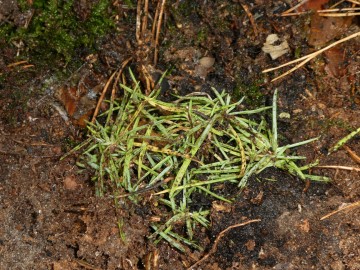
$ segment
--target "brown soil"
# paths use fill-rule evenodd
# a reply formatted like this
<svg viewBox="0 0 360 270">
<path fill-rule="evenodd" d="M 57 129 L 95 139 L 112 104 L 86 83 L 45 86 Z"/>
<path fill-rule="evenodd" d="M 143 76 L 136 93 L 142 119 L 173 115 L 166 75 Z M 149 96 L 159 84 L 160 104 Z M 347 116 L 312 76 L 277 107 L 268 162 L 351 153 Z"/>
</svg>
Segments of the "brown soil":
<svg viewBox="0 0 360 270">
<path fill-rule="evenodd" d="M 59 99 L 65 103 L 63 91 L 69 91 L 70 86 L 58 81 L 46 70 L 35 67 L 28 69 L 7 67 L 16 60 L 17 48 L 1 42 L 0 70 L 0 165 L 0 269 L 185 269 L 194 264 L 210 251 L 209 256 L 193 269 L 312 269 L 353 270 L 360 269 L 360 207 L 340 212 L 324 220 L 319 218 L 333 211 L 360 200 L 359 171 L 313 169 L 312 173 L 332 177 L 330 184 L 306 183 L 281 171 L 269 169 L 250 180 L 248 188 L 237 192 L 237 200 L 230 205 L 201 198 L 193 198 L 200 205 L 212 207 L 210 230 L 198 229 L 196 240 L 205 248 L 203 252 L 189 250 L 187 254 L 180 253 L 164 241 L 155 246 L 147 237 L 151 234 L 150 219 L 156 213 L 155 206 L 149 201 L 137 204 L 125 199 L 116 208 L 110 196 L 100 198 L 95 196 L 90 172 L 79 172 L 74 155 L 60 161 L 60 157 L 84 138 L 84 129 L 65 119 Z M 207 91 L 212 87 L 229 91 L 236 98 L 247 95 L 246 103 L 251 107 L 267 105 L 275 88 L 279 89 L 279 112 L 290 113 L 290 118 L 279 118 L 279 132 L 284 143 L 292 143 L 319 136 L 319 141 L 298 148 L 296 153 L 307 157 L 307 163 L 320 159 L 321 165 L 359 166 L 344 148 L 328 155 L 328 150 L 340 139 L 360 126 L 360 42 L 359 37 L 341 46 L 343 52 L 342 67 L 323 56 L 274 84 L 269 82 L 274 74 L 262 75 L 262 70 L 294 59 L 294 51 L 300 50 L 302 56 L 315 50 L 307 42 L 309 27 L 309 17 L 278 17 L 274 16 L 290 7 L 282 1 L 228 1 L 167 1 L 159 54 L 159 62 L 153 75 L 172 69 L 162 93 L 164 99 L 170 99 L 173 93 L 182 95 L 195 91 Z M 129 56 L 134 56 L 129 65 L 138 72 L 141 65 L 148 66 L 150 62 L 144 56 L 144 45 L 140 46 L 136 41 L 134 20 L 125 19 L 125 15 L 134 18 L 137 11 L 124 9 L 119 23 L 122 27 L 120 33 L 113 33 L 103 40 L 94 63 L 86 65 L 71 78 L 100 90 L 111 73 Z M 270 33 L 275 33 L 290 44 L 290 52 L 274 61 L 260 49 Z M 73 102 L 72 120 L 79 123 L 82 114 L 93 108 L 95 102 L 78 97 Z M 9 3 L 0 7 L 0 20 L 22 16 L 12 1 L 4 1 Z M 337 38 L 359 31 L 359 22 L 354 19 L 345 30 L 338 32 Z M 257 37 L 247 15 L 239 2 L 245 3 L 256 19 Z M 346 145 L 360 156 L 360 137 L 356 136 Z M 225 228 L 253 219 L 260 221 L 229 230 L 220 238 L 216 238 Z M 216 58 L 213 67 L 201 66 L 198 60 L 205 56 Z M 159 259 L 154 267 L 154 258 Z"/>
</svg>

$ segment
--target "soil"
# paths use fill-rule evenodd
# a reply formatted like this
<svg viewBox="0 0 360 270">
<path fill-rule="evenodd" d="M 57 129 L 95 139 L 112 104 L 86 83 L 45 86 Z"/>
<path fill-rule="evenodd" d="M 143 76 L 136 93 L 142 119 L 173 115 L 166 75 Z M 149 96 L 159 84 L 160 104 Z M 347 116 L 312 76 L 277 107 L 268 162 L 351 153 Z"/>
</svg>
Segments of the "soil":
<svg viewBox="0 0 360 270">
<path fill-rule="evenodd" d="M 230 92 L 235 99 L 246 96 L 245 102 L 249 108 L 268 105 L 275 87 L 279 92 L 279 113 L 287 113 L 290 117 L 279 118 L 279 133 L 283 143 L 292 143 L 319 136 L 316 142 L 298 148 L 297 153 L 306 157 L 306 162 L 312 162 L 318 159 L 321 165 L 345 166 L 359 168 L 359 163 L 343 148 L 329 154 L 329 149 L 339 140 L 360 126 L 360 38 L 343 43 L 333 54 L 342 56 L 336 60 L 328 55 L 323 55 L 281 80 L 269 82 L 276 74 L 261 74 L 262 70 L 293 60 L 296 52 L 305 55 L 334 40 L 359 31 L 359 20 L 341 21 L 342 28 L 330 37 L 318 35 L 315 43 L 308 42 L 316 26 L 310 25 L 311 15 L 291 17 L 274 16 L 290 8 L 289 1 L 185 1 L 166 1 L 164 20 L 159 45 L 158 64 L 153 66 L 154 50 L 146 43 L 146 33 L 141 44 L 136 40 L 135 27 L 136 8 L 131 8 L 122 3 L 118 16 L 118 29 L 101 40 L 98 50 L 67 80 L 57 79 L 50 62 L 48 68 L 34 66 L 27 68 L 9 65 L 18 61 L 18 48 L 1 40 L 0 69 L 0 224 L 0 269 L 269 269 L 310 269 L 353 270 L 360 269 L 360 207 L 355 207 L 339 212 L 325 219 L 320 218 L 333 211 L 360 200 L 360 171 L 352 170 L 314 168 L 310 173 L 331 177 L 331 183 L 304 182 L 280 170 L 268 169 L 250 180 L 245 190 L 236 191 L 236 200 L 231 204 L 197 198 L 198 203 L 211 207 L 211 226 L 208 230 L 198 227 L 195 238 L 205 251 L 188 250 L 183 254 L 164 241 L 156 245 L 148 237 L 152 234 L 151 219 L 158 211 L 150 199 L 136 204 L 125 198 L 117 208 L 110 196 L 96 197 L 90 171 L 79 172 L 74 155 L 62 160 L 59 158 L 85 138 L 84 121 L 96 104 L 96 100 L 85 93 L 90 87 L 95 93 L 101 91 L 109 76 L 131 56 L 129 66 L 139 74 L 143 66 L 150 71 L 153 81 L 166 70 L 172 70 L 162 87 L 162 99 L 171 100 L 172 94 L 183 95 L 196 91 L 207 91 L 212 87 Z M 289 52 L 274 60 L 261 50 L 267 36 L 274 33 L 288 42 Z M 16 22 L 23 15 L 14 1 L 2 0 L 0 7 L 0 21 Z M 360 139 L 359 134 L 347 143 L 348 148 L 360 156 Z M 221 232 L 232 225 L 239 224 L 254 219 L 258 221 Z M 154 14 L 156 5 L 152 2 L 148 13 Z M 254 16 L 254 26 L 244 8 Z M 82 94 L 74 96 L 74 84 Z M 191 267 L 208 253 L 206 259 Z"/>
</svg>

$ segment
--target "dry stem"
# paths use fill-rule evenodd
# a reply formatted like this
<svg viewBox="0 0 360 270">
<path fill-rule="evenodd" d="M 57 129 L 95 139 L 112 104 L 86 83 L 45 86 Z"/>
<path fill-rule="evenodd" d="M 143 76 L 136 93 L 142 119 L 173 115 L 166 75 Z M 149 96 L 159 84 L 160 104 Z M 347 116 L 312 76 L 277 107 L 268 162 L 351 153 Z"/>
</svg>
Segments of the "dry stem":
<svg viewBox="0 0 360 270">
<path fill-rule="evenodd" d="M 356 201 L 358 202 L 355 202 L 340 209 L 334 211 L 320 218 L 320 220 L 322 220 L 326 219 L 335 214 L 348 209 L 355 208 L 359 206 L 360 206 L 360 201 Z"/>
<path fill-rule="evenodd" d="M 294 67 L 281 75 L 271 80 L 271 82 L 273 82 L 277 80 L 286 76 L 304 65 L 308 62 L 322 53 L 327 50 L 339 44 L 354 38 L 360 36 L 360 31 L 349 36 L 335 42 L 327 46 L 326 47 L 315 52 L 307 55 L 295 60 L 286 63 L 277 67 L 272 68 L 262 71 L 262 73 L 265 73 L 276 70 L 283 67 L 302 61 L 302 62 L 298 64 Z"/>
<path fill-rule="evenodd" d="M 247 5 L 245 4 L 241 4 L 241 5 L 245 11 L 247 15 L 249 18 L 251 25 L 252 25 L 255 36 L 256 37 L 258 36 L 258 32 L 256 24 L 254 18 Z"/>
<path fill-rule="evenodd" d="M 302 1 L 293 7 L 282 13 L 282 15 L 285 14 L 287 14 L 298 8 L 310 0 L 304 0 Z"/>
<path fill-rule="evenodd" d="M 347 151 L 350 156 L 356 163 L 360 164 L 360 158 L 355 152 L 351 150 L 348 146 L 345 145 L 343 146 L 346 151 Z"/>
<path fill-rule="evenodd" d="M 121 74 L 122 74 L 123 70 L 128 63 L 132 58 L 130 57 L 124 61 L 120 69 L 114 72 L 107 81 L 102 92 L 101 96 L 100 96 L 98 101 L 94 112 L 92 117 L 91 122 L 94 123 L 100 109 L 101 104 L 104 99 L 109 86 L 116 74 L 118 74 L 116 78 L 116 80 L 114 84 L 117 84 L 118 81 Z M 112 100 L 113 98 L 113 97 L 116 85 L 113 86 L 112 95 Z"/>
<path fill-rule="evenodd" d="M 344 170 L 355 171 L 360 172 L 360 168 L 346 166 L 332 165 L 324 165 L 322 166 L 316 166 L 316 168 L 333 169 L 339 170 L 338 169 Z"/>
<path fill-rule="evenodd" d="M 167 0 L 162 0 L 158 22 L 157 26 L 155 42 L 154 62 L 154 66 L 156 66 L 158 58 L 158 43 L 161 27 L 164 10 L 164 8 L 166 1 Z"/>
</svg>

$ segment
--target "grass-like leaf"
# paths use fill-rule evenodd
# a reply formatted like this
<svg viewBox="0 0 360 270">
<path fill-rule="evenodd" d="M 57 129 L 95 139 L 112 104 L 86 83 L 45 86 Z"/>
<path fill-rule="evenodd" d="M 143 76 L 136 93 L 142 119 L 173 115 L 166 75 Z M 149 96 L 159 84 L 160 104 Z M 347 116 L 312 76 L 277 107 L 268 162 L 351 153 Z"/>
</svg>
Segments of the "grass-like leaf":
<svg viewBox="0 0 360 270">
<path fill-rule="evenodd" d="M 123 92 L 121 99 L 113 101 L 109 110 L 103 113 L 107 122 L 103 126 L 98 122 L 88 125 L 88 139 L 73 150 L 82 149 L 83 153 L 78 162 L 82 167 L 87 166 L 94 171 L 94 179 L 97 189 L 97 194 L 103 195 L 111 191 L 118 199 L 127 195 L 134 199 L 151 190 L 154 197 L 159 195 L 159 202 L 168 207 L 172 215 L 164 224 L 156 223 L 152 225 L 155 231 L 151 238 L 164 239 L 180 250 L 185 251 L 183 244 L 199 248 L 192 240 L 196 225 L 208 226 L 209 209 L 192 211 L 192 199 L 197 193 L 210 198 L 230 202 L 232 198 L 226 198 L 218 193 L 213 185 L 227 182 L 232 183 L 240 189 L 245 187 L 251 177 L 270 167 L 276 167 L 300 178 L 326 182 L 329 178 L 305 174 L 306 170 L 315 165 L 297 166 L 296 161 L 304 157 L 288 155 L 286 150 L 312 142 L 317 138 L 283 146 L 279 146 L 277 130 L 277 107 L 276 102 L 277 90 L 274 94 L 273 106 L 244 111 L 238 110 L 242 100 L 232 103 L 230 95 L 213 89 L 213 98 L 208 94 L 196 93 L 183 97 L 174 102 L 160 101 L 157 97 L 159 90 L 146 96 L 142 93 L 138 82 L 134 81 L 133 87 L 121 85 Z M 263 118 L 258 122 L 245 117 L 261 113 L 272 108 L 272 128 L 268 126 Z M 181 236 L 173 231 L 179 224 L 186 229 L 187 235 Z"/>
</svg>

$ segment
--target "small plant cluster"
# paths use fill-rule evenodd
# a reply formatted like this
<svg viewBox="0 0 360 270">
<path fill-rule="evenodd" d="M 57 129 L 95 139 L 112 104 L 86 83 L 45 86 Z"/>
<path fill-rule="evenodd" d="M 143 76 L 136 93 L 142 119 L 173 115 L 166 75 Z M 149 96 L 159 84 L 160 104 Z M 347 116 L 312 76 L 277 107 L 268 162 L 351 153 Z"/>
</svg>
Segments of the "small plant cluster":
<svg viewBox="0 0 360 270">
<path fill-rule="evenodd" d="M 171 209 L 172 215 L 165 223 L 155 223 L 151 225 L 155 232 L 151 238 L 164 239 L 180 250 L 184 251 L 184 243 L 196 248 L 200 248 L 193 240 L 195 225 L 200 224 L 205 227 L 209 226 L 208 216 L 209 209 L 192 210 L 192 196 L 197 193 L 230 203 L 231 199 L 220 196 L 214 188 L 216 184 L 231 182 L 240 189 L 245 187 L 250 177 L 269 167 L 275 167 L 286 171 L 302 179 L 309 179 L 319 181 L 326 181 L 330 179 L 303 173 L 315 163 L 300 168 L 295 162 L 304 157 L 288 154 L 290 149 L 313 141 L 317 138 L 285 146 L 278 146 L 276 118 L 276 90 L 273 106 L 260 108 L 253 110 L 239 110 L 243 99 L 232 104 L 230 96 L 224 92 L 220 93 L 213 88 L 213 97 L 204 93 L 196 93 L 183 97 L 172 103 L 160 101 L 158 97 L 159 91 L 155 91 L 145 97 L 133 75 L 134 87 L 120 85 L 123 92 L 121 99 L 110 102 L 110 108 L 101 116 L 106 118 L 105 125 L 98 122 L 88 125 L 89 138 L 74 150 L 85 149 L 78 163 L 79 167 L 91 167 L 95 172 L 93 179 L 96 184 L 97 194 L 101 196 L 110 191 L 117 200 L 125 194 L 135 200 L 145 191 L 153 190 L 160 203 Z M 249 119 L 249 115 L 257 114 L 272 108 L 273 117 L 272 129 L 269 129 L 264 119 L 257 122 Z M 173 228 L 181 223 L 186 229 L 186 236 L 175 233 Z"/>
<path fill-rule="evenodd" d="M 15 43 L 23 42 L 25 49 L 30 51 L 32 55 L 43 60 L 53 60 L 55 58 L 62 58 L 67 64 L 74 55 L 76 48 L 85 47 L 91 50 L 94 46 L 95 40 L 111 29 L 114 25 L 109 8 L 111 1 L 107 0 L 99 0 L 92 6 L 89 14 L 86 19 L 81 20 L 75 11 L 74 6 L 74 0 L 65 1 L 63 0 L 33 0 L 30 6 L 26 0 L 19 0 L 19 5 L 24 13 L 31 10 L 33 14 L 29 19 L 28 25 L 24 26 L 17 26 L 11 23 L 7 23 L 0 25 L 0 32 L 1 36 L 6 38 L 8 42 Z"/>
</svg>

